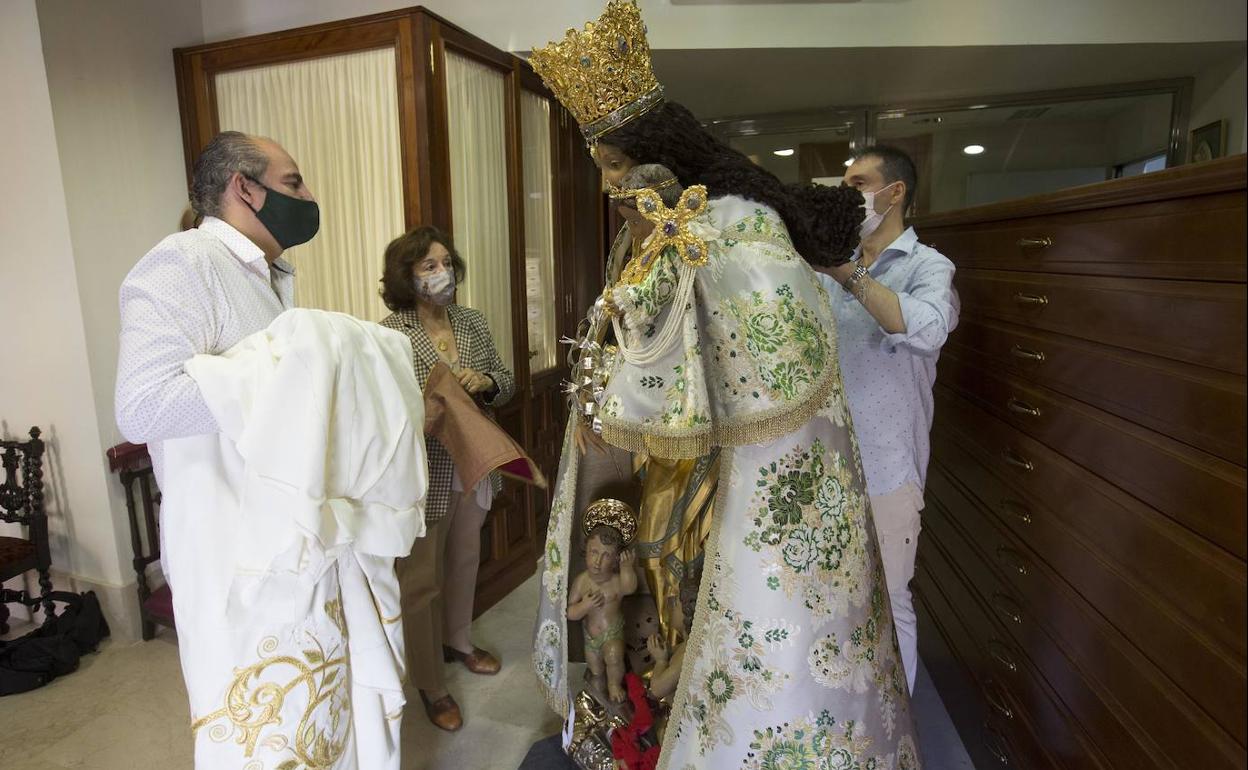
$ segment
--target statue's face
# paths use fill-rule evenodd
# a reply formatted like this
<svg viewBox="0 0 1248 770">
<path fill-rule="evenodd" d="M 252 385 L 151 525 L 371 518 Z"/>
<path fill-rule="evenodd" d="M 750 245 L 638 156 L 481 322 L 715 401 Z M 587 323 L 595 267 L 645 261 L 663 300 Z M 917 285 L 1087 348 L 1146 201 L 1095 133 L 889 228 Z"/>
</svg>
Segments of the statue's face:
<svg viewBox="0 0 1248 770">
<path fill-rule="evenodd" d="M 619 187 L 627 173 L 636 165 L 635 161 L 618 148 L 607 143 L 599 142 L 595 147 L 593 155 L 595 161 L 602 173 L 604 181 L 611 187 Z"/>
<path fill-rule="evenodd" d="M 620 204 L 617 208 L 620 215 L 624 220 L 631 236 L 638 242 L 644 241 L 653 231 L 655 227 L 654 223 L 642 216 L 635 207 Z"/>
<path fill-rule="evenodd" d="M 599 582 L 609 579 L 617 573 L 619 562 L 619 547 L 605 544 L 596 536 L 592 536 L 586 544 L 586 557 L 587 569 L 592 579 Z"/>
</svg>

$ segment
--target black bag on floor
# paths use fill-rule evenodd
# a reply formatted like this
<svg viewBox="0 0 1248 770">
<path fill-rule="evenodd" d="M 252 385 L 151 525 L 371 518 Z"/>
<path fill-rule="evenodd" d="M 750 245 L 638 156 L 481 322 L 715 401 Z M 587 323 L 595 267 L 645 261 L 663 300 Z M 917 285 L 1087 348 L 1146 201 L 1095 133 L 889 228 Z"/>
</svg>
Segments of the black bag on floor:
<svg viewBox="0 0 1248 770">
<path fill-rule="evenodd" d="M 78 594 L 66 592 L 52 592 L 51 598 L 66 605 L 61 613 L 32 632 L 13 640 L 0 642 L 0 696 L 25 692 L 42 686 L 59 677 L 77 670 L 82 655 L 95 651 L 100 640 L 109 635 L 109 628 L 102 614 L 98 600 L 93 592 Z"/>
</svg>

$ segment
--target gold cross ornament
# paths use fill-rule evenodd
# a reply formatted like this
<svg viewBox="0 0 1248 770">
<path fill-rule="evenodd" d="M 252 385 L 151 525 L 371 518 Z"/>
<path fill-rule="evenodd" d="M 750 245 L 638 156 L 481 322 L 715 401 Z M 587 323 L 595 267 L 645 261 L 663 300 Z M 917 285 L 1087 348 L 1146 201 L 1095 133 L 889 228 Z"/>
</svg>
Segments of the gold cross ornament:
<svg viewBox="0 0 1248 770">
<path fill-rule="evenodd" d="M 701 267 L 708 262 L 708 248 L 706 242 L 693 234 L 688 226 L 691 221 L 705 211 L 707 204 L 707 191 L 704 185 L 694 185 L 685 189 L 675 207 L 669 209 L 664 203 L 660 195 L 653 189 L 641 189 L 636 191 L 637 212 L 655 225 L 655 229 L 642 253 L 628 263 L 621 275 L 620 282 L 635 285 L 644 280 L 651 270 L 658 256 L 670 246 L 674 247 L 682 260 L 690 266 Z"/>
</svg>

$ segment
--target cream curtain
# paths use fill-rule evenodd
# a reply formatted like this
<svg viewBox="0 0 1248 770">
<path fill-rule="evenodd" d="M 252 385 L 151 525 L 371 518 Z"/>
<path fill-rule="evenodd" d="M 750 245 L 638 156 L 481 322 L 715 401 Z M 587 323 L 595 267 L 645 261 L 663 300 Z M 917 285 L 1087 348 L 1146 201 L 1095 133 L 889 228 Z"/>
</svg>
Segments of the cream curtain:
<svg viewBox="0 0 1248 770">
<path fill-rule="evenodd" d="M 514 371 L 515 364 L 513 347 L 505 119 L 506 93 L 504 76 L 495 69 L 448 50 L 446 57 L 446 71 L 453 227 L 455 245 L 467 264 L 467 277 L 457 293 L 456 303 L 483 311 L 501 358 Z"/>
<path fill-rule="evenodd" d="M 300 306 L 343 312 L 377 322 L 388 313 L 378 295 L 385 246 L 404 231 L 395 49 L 385 48 L 218 74 L 215 80 L 220 128 L 272 137 L 293 156 L 321 207 L 321 231 L 310 243 L 292 249 L 287 256 L 297 269 L 296 298 Z"/>
<path fill-rule="evenodd" d="M 553 226 L 553 170 L 551 154 L 550 103 L 546 98 L 527 91 L 521 91 L 521 130 L 523 145 L 523 167 L 526 299 L 530 367 L 533 374 L 550 369 L 558 364 L 556 329 L 557 302 L 554 279 Z"/>
</svg>

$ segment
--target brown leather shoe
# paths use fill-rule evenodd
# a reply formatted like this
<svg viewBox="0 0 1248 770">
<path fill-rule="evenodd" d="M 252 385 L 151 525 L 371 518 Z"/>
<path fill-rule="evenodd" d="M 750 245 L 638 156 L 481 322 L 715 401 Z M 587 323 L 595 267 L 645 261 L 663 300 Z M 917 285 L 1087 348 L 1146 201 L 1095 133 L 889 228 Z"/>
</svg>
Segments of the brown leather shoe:
<svg viewBox="0 0 1248 770">
<path fill-rule="evenodd" d="M 431 703 L 423 690 L 419 690 L 419 694 L 425 708 L 428 717 L 435 726 L 445 731 L 452 732 L 460 730 L 463 725 L 463 719 L 459 706 L 451 695 L 447 695 Z"/>
<path fill-rule="evenodd" d="M 495 675 L 501 670 L 501 663 L 493 654 L 475 647 L 471 653 L 464 653 L 456 649 L 444 646 L 444 661 L 449 663 L 456 661 L 462 662 L 472 673 L 484 675 Z"/>
</svg>

